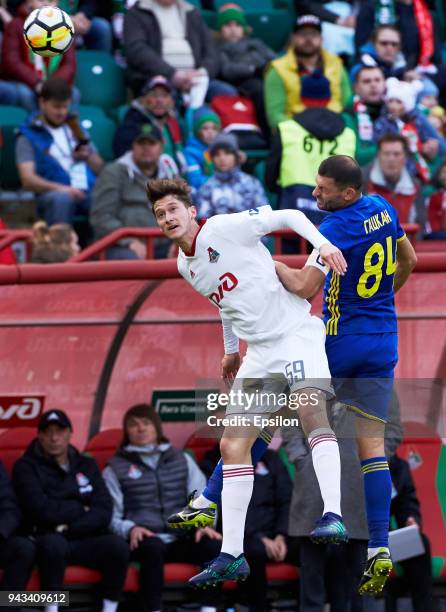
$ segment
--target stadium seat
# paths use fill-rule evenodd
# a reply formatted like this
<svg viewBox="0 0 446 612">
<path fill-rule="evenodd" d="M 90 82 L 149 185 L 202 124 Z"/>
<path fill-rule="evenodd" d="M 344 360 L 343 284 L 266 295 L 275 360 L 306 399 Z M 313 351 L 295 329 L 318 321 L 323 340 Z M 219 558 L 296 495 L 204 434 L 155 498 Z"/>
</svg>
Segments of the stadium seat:
<svg viewBox="0 0 446 612">
<path fill-rule="evenodd" d="M 26 427 L 19 427 L 17 428 L 13 428 L 3 431 L 0 435 L 0 457 L 7 471 L 11 474 L 15 462 L 24 452 L 30 443 L 36 436 L 36 428 Z"/>
<path fill-rule="evenodd" d="M 83 104 L 98 106 L 106 110 L 119 106 L 125 102 L 126 92 L 124 77 L 124 70 L 118 66 L 111 55 L 104 52 L 83 50 L 76 53 L 77 60 L 76 85 L 80 89 Z"/>
<path fill-rule="evenodd" d="M 287 43 L 293 27 L 293 19 L 291 18 L 288 10 L 274 9 L 269 11 L 247 11 L 246 16 L 248 23 L 252 29 L 252 36 L 262 40 L 275 51 L 279 51 L 283 50 Z"/>
<path fill-rule="evenodd" d="M 274 7 L 272 1 L 273 0 L 256 0 L 255 5 L 255 9 L 261 11 L 272 11 Z M 253 4 L 252 0 L 237 0 L 236 4 L 246 11 L 253 11 Z M 227 4 L 227 0 L 214 0 L 214 7 L 217 11 L 222 5 Z"/>
<path fill-rule="evenodd" d="M 114 136 L 116 129 L 116 125 L 114 121 L 105 115 L 101 108 L 93 106 L 80 106 L 79 112 L 79 116 L 82 127 L 88 132 L 93 142 L 96 146 L 100 154 L 106 162 L 114 158 L 112 146 Z"/>
<path fill-rule="evenodd" d="M 109 116 L 118 124 L 122 122 L 127 111 L 129 107 L 129 105 L 127 104 L 123 104 L 118 107 L 113 109 L 108 112 Z"/>
<path fill-rule="evenodd" d="M 411 423 L 404 423 L 405 438 L 398 450 L 398 455 L 409 462 L 421 507 L 421 513 L 423 520 L 423 530 L 429 538 L 431 543 L 433 574 L 434 579 L 446 578 L 446 446 L 437 433 L 421 423 Z"/>
<path fill-rule="evenodd" d="M 84 452 L 94 457 L 100 469 L 104 469 L 109 459 L 114 454 L 122 439 L 123 431 L 117 428 L 101 431 L 88 441 Z"/>
<path fill-rule="evenodd" d="M 213 449 L 216 443 L 216 439 L 215 436 L 200 436 L 200 431 L 202 432 L 206 431 L 209 433 L 209 427 L 205 427 L 200 429 L 195 433 L 190 436 L 184 445 L 185 450 L 191 453 L 191 454 L 195 459 L 199 463 L 204 459 L 205 453 Z"/>
<path fill-rule="evenodd" d="M 0 105 L 0 127 L 2 139 L 2 150 L 0 166 L 0 184 L 3 189 L 15 190 L 21 188 L 21 185 L 15 161 L 15 131 L 23 122 L 27 118 L 27 113 L 23 108 L 4 105 Z"/>
</svg>

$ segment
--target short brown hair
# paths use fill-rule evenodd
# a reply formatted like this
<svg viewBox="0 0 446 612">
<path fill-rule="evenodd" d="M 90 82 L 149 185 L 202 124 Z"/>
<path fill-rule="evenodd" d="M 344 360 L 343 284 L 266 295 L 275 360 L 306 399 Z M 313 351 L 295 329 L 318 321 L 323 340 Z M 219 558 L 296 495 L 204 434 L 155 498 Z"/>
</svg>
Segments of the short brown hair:
<svg viewBox="0 0 446 612">
<path fill-rule="evenodd" d="M 403 135 L 396 133 L 387 133 L 379 139 L 378 143 L 378 151 L 381 150 L 383 144 L 392 143 L 401 143 L 402 146 L 406 155 L 410 155 L 410 152 L 407 140 Z"/>
<path fill-rule="evenodd" d="M 319 176 L 333 179 L 337 186 L 344 189 L 344 188 L 351 187 L 358 191 L 362 188 L 363 177 L 362 176 L 362 172 L 357 162 L 352 157 L 345 155 L 335 155 L 327 158 L 320 164 L 318 171 Z"/>
<path fill-rule="evenodd" d="M 31 263 L 56 263 L 65 262 L 73 256 L 71 245 L 72 237 L 74 230 L 70 225 L 62 223 L 49 226 L 43 221 L 38 221 L 33 225 L 32 244 L 32 252 Z"/>
<path fill-rule="evenodd" d="M 191 189 L 186 181 L 180 178 L 174 179 L 156 179 L 148 182 L 147 187 L 147 194 L 152 206 L 152 212 L 154 212 L 154 206 L 156 202 L 169 195 L 173 196 L 184 204 L 188 208 L 193 206 L 191 191 Z"/>
<path fill-rule="evenodd" d="M 154 426 L 157 434 L 157 443 L 166 442 L 167 440 L 164 436 L 162 429 L 162 425 L 161 420 L 158 414 L 152 406 L 148 404 L 138 404 L 129 408 L 126 412 L 123 418 L 123 438 L 120 446 L 123 447 L 129 445 L 129 439 L 127 431 L 128 422 L 132 418 L 142 418 L 150 420 Z"/>
</svg>

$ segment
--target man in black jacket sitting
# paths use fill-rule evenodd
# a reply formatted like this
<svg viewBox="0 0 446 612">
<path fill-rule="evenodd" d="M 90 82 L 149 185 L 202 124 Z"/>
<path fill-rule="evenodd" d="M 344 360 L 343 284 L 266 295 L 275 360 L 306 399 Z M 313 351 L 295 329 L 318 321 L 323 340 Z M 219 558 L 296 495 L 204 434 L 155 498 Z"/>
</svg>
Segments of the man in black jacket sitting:
<svg viewBox="0 0 446 612">
<path fill-rule="evenodd" d="M 0 583 L 0 590 L 8 591 L 25 590 L 33 567 L 35 554 L 35 547 L 32 541 L 17 534 L 21 521 L 21 514 L 5 466 L 0 462 L 0 566 L 3 570 L 3 577 Z M 0 611 L 8 609 L 0 606 Z"/>
<path fill-rule="evenodd" d="M 70 444 L 72 425 L 66 414 L 60 410 L 51 410 L 43 415 L 39 423 L 37 436 L 14 466 L 13 481 L 27 527 L 35 538 L 37 549 L 37 556 L 42 590 L 55 591 L 62 590 L 65 569 L 68 564 L 81 565 L 99 570 L 103 576 L 101 592 L 103 599 L 102 612 L 116 612 L 126 575 L 128 560 L 128 547 L 123 539 L 107 532 L 112 516 L 112 501 L 95 461 L 80 454 L 76 448 Z M 47 606 L 45 612 L 57 612 L 57 606 Z"/>
</svg>

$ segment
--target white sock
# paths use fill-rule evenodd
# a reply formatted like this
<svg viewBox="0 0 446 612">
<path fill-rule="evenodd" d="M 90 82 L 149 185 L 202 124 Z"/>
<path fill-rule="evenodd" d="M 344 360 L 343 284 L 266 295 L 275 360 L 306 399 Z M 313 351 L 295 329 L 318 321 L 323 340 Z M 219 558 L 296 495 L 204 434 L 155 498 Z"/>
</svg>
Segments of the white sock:
<svg viewBox="0 0 446 612">
<path fill-rule="evenodd" d="M 243 546 L 245 522 L 248 506 L 252 495 L 254 478 L 253 467 L 250 463 L 241 465 L 223 465 L 222 513 L 223 527 L 223 538 L 221 551 L 237 557 L 243 552 Z"/>
<path fill-rule="evenodd" d="M 384 548 L 388 553 L 389 551 L 389 549 L 385 547 L 377 547 L 375 548 L 368 548 L 368 560 L 372 557 L 376 555 L 378 552 Z"/>
<path fill-rule="evenodd" d="M 204 508 L 208 508 L 212 502 L 208 499 L 201 493 L 198 496 L 192 500 L 191 505 L 193 508 L 197 509 Z"/>
<path fill-rule="evenodd" d="M 340 483 L 341 475 L 340 456 L 338 443 L 334 432 L 328 428 L 320 428 L 313 431 L 308 437 L 309 444 L 312 452 L 312 459 L 321 494 L 324 504 L 324 514 L 328 512 L 334 513 L 341 516 L 341 487 Z"/>
<path fill-rule="evenodd" d="M 116 612 L 118 607 L 119 602 L 106 599 L 103 600 L 102 612 Z"/>
<path fill-rule="evenodd" d="M 58 605 L 54 604 L 53 605 L 45 606 L 44 611 L 45 612 L 58 612 L 59 608 Z"/>
</svg>

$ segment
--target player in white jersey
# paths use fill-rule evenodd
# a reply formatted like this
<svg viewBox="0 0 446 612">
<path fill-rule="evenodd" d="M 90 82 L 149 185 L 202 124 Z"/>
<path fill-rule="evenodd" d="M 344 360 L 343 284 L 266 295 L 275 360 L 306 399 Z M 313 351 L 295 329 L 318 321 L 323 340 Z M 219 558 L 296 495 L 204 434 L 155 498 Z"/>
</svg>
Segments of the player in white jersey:
<svg viewBox="0 0 446 612">
<path fill-rule="evenodd" d="M 286 387 L 296 396 L 305 397 L 298 405 L 300 421 L 312 449 L 313 463 L 324 503 L 324 519 L 336 522 L 334 541 L 343 541 L 347 537 L 340 510 L 340 464 L 337 440 L 329 425 L 326 413 L 325 397 L 332 394 L 329 368 L 325 352 L 325 327 L 319 319 L 310 315 L 310 303 L 286 291 L 277 277 L 272 257 L 261 241 L 262 236 L 276 230 L 289 228 L 312 243 L 324 263 L 339 274 L 346 272 L 346 263 L 340 251 L 329 243 L 301 211 L 289 210 L 273 211 L 268 205 L 239 213 L 214 216 L 199 226 L 187 183 L 181 179 L 161 180 L 149 182 L 148 193 L 158 225 L 164 234 L 179 246 L 178 270 L 190 285 L 219 308 L 223 324 L 225 354 L 222 363 L 222 376 L 233 383 L 232 391 L 252 389 L 253 380 L 271 395 L 283 392 Z M 281 408 L 268 400 L 265 404 L 256 397 L 250 408 L 239 398 L 228 406 L 227 415 L 249 416 L 250 427 L 226 427 L 220 443 L 223 477 L 222 503 L 223 537 L 221 553 L 208 567 L 189 581 L 198 587 L 231 579 L 245 579 L 249 573 L 249 567 L 243 554 L 244 525 L 253 487 L 253 470 L 251 450 L 258 435 L 255 416 L 274 413 Z M 188 505 L 191 513 L 204 506 L 213 506 L 203 493 Z M 240 366 L 238 339 L 245 340 L 249 346 Z"/>
</svg>

